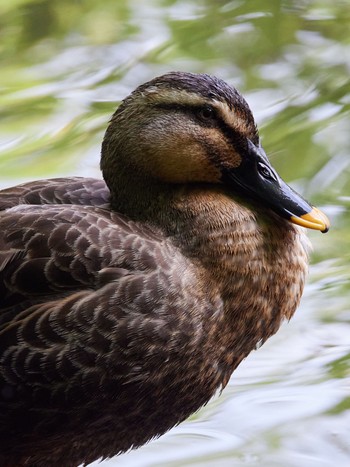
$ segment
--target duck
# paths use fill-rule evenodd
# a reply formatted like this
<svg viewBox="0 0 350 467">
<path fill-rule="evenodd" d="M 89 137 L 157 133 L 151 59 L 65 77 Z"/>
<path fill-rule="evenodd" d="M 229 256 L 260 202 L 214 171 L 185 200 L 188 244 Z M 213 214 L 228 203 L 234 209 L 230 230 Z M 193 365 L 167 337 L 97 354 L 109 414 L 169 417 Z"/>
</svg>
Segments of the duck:
<svg viewBox="0 0 350 467">
<path fill-rule="evenodd" d="M 102 142 L 101 159 L 102 179 L 76 177 L 39 180 L 4 189 L 0 193 L 0 462 L 3 466 L 76 466 L 111 457 L 138 447 L 163 434 L 198 410 L 226 386 L 233 372 L 244 359 L 278 330 L 282 322 L 291 318 L 299 304 L 307 274 L 309 243 L 305 231 L 311 229 L 327 232 L 330 224 L 325 214 L 304 199 L 285 183 L 271 165 L 262 147 L 253 114 L 240 92 L 219 78 L 206 74 L 171 72 L 142 84 L 122 101 L 110 121 Z"/>
</svg>

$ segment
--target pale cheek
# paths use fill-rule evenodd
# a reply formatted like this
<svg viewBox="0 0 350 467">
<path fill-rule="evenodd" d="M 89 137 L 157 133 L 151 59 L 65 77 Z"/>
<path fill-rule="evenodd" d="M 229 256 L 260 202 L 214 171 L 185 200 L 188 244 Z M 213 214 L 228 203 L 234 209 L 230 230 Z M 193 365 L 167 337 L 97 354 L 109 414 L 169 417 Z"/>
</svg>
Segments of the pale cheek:
<svg viewBox="0 0 350 467">
<path fill-rule="evenodd" d="M 159 155 L 166 158 L 166 165 L 160 166 L 159 174 L 162 178 L 162 179 L 170 182 L 181 183 L 201 182 L 218 183 L 220 182 L 220 171 L 216 168 L 203 156 L 203 152 L 201 147 L 193 143 L 186 146 L 177 147 L 173 153 L 165 155 L 163 154 Z"/>
<path fill-rule="evenodd" d="M 144 128 L 138 138 L 138 149 L 142 152 L 143 170 L 156 179 L 171 183 L 189 183 L 194 182 L 221 183 L 221 171 L 217 168 L 219 164 L 227 165 L 231 168 L 239 167 L 241 158 L 227 141 L 222 133 L 215 128 L 204 128 L 186 120 L 185 122 L 176 118 L 170 120 L 163 116 L 162 120 L 158 118 Z"/>
<path fill-rule="evenodd" d="M 177 134 L 175 139 L 168 133 L 166 138 L 159 138 L 155 137 L 151 144 L 148 144 L 144 151 L 145 161 L 145 170 L 151 171 L 152 176 L 160 180 L 172 183 L 183 183 L 200 182 L 219 183 L 221 175 L 219 170 L 211 163 L 206 152 L 206 148 L 199 142 L 195 141 L 193 137 L 184 136 Z"/>
</svg>

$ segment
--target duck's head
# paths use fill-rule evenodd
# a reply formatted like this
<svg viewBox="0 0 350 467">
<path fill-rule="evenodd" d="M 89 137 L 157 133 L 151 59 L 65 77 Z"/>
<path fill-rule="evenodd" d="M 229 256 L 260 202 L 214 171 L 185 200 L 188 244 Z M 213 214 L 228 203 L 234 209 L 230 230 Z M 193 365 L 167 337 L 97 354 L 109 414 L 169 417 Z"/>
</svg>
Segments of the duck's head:
<svg viewBox="0 0 350 467">
<path fill-rule="evenodd" d="M 140 86 L 125 99 L 113 116 L 103 141 L 101 167 L 106 181 L 112 192 L 117 190 L 122 178 L 124 183 L 148 186 L 173 186 L 204 183 L 224 185 L 233 193 L 261 204 L 293 223 L 309 228 L 327 232 L 329 227 L 329 221 L 323 213 L 311 205 L 283 181 L 271 165 L 261 145 L 257 128 L 249 106 L 238 91 L 218 78 L 204 74 L 172 72 L 156 78 Z"/>
</svg>

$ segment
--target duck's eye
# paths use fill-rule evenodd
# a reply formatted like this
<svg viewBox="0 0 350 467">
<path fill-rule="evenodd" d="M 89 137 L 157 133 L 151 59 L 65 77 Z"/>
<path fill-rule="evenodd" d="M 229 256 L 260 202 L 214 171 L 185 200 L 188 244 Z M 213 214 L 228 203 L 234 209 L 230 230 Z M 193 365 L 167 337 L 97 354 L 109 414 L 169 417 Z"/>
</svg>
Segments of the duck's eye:
<svg viewBox="0 0 350 467">
<path fill-rule="evenodd" d="M 276 180 L 275 174 L 272 171 L 268 166 L 261 162 L 258 162 L 257 166 L 259 171 L 260 175 L 267 179 L 272 180 Z"/>
<path fill-rule="evenodd" d="M 211 106 L 207 105 L 208 106 L 201 107 L 199 111 L 199 117 L 205 120 L 211 119 L 213 118 L 215 114 L 214 110 Z"/>
</svg>

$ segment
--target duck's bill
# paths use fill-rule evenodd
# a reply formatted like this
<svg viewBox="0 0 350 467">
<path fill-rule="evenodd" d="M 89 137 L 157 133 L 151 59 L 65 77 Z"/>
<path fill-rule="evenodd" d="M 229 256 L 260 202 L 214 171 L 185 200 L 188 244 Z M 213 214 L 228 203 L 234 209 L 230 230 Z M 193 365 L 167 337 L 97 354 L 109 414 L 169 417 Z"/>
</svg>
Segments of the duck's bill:
<svg viewBox="0 0 350 467">
<path fill-rule="evenodd" d="M 278 214 L 293 223 L 308 229 L 318 230 L 325 234 L 329 230 L 330 224 L 329 220 L 325 214 L 322 211 L 311 205 L 288 185 L 276 174 L 278 178 L 278 184 L 274 186 L 270 184 L 262 184 L 260 194 L 268 206 Z"/>
<path fill-rule="evenodd" d="M 325 214 L 316 208 L 310 205 L 306 200 L 283 181 L 271 166 L 262 148 L 257 148 L 251 144 L 249 144 L 246 156 L 239 167 L 227 171 L 226 168 L 222 171 L 224 183 L 228 184 L 236 191 L 243 196 L 248 196 L 255 199 L 265 206 L 269 208 L 282 217 L 293 223 L 303 227 L 320 231 L 324 233 L 328 231 L 330 226 L 330 222 Z"/>
<path fill-rule="evenodd" d="M 312 207 L 312 209 L 310 212 L 300 216 L 301 217 L 294 216 L 292 215 L 289 220 L 293 223 L 309 229 L 319 230 L 323 233 L 328 232 L 330 225 L 329 219 L 327 217 L 324 213 L 315 207 Z"/>
</svg>

